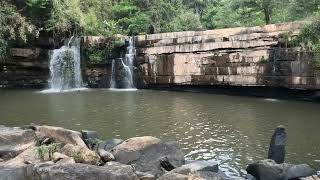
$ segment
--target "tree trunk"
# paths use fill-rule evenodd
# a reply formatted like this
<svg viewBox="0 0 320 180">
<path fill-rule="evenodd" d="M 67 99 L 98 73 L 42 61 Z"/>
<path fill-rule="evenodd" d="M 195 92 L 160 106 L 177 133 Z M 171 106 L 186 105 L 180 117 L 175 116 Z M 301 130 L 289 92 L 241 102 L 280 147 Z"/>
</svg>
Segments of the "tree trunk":
<svg viewBox="0 0 320 180">
<path fill-rule="evenodd" d="M 265 20 L 266 24 L 271 24 L 272 16 L 272 10 L 267 8 L 264 9 Z"/>
</svg>

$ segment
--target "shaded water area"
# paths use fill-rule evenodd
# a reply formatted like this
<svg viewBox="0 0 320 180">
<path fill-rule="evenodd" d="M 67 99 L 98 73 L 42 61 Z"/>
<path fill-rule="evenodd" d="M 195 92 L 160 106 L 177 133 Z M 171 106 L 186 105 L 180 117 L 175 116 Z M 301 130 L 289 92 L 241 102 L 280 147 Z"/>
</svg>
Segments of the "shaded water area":
<svg viewBox="0 0 320 180">
<path fill-rule="evenodd" d="M 12 91 L 0 90 L 0 124 L 11 126 L 18 126 L 30 123 L 53 125 L 77 130 L 90 129 L 98 131 L 102 139 L 117 137 L 124 139 L 135 136 L 151 135 L 168 140 L 177 140 L 182 146 L 187 158 L 213 160 L 221 163 L 222 169 L 227 169 L 229 175 L 238 175 L 250 161 L 266 159 L 269 142 L 274 129 L 280 124 L 286 125 L 288 134 L 287 161 L 291 163 L 308 163 L 318 170 L 320 169 L 320 139 L 319 133 L 320 117 L 319 112 L 320 104 L 304 102 L 288 101 L 258 98 L 253 98 L 219 95 L 196 93 L 189 93 L 143 90 L 127 92 L 123 91 L 95 90 L 57 94 L 45 94 L 33 91 L 10 90 Z"/>
</svg>

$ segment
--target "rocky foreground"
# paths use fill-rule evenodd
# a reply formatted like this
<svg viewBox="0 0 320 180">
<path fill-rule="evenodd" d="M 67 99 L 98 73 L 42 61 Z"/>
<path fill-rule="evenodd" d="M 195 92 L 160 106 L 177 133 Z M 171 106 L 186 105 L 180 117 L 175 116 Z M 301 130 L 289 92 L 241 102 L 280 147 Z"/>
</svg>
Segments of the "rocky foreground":
<svg viewBox="0 0 320 180">
<path fill-rule="evenodd" d="M 320 178 L 316 176 L 316 172 L 306 164 L 294 165 L 284 163 L 278 164 L 272 160 L 263 160 L 249 165 L 247 169 L 248 173 L 247 177 L 243 178 L 233 178 L 227 177 L 224 173 L 219 170 L 218 164 L 211 163 L 204 161 L 196 161 L 186 162 L 182 151 L 177 142 L 165 142 L 157 138 L 149 136 L 131 138 L 124 141 L 120 139 L 111 139 L 103 141 L 98 138 L 98 134 L 94 131 L 83 131 L 79 132 L 58 127 L 29 125 L 24 127 L 8 127 L 0 126 L 0 180 L 70 180 L 74 179 L 79 180 L 140 180 L 201 180 L 210 179 L 215 180 L 246 179 L 271 180 L 294 179 L 311 180 Z"/>
</svg>

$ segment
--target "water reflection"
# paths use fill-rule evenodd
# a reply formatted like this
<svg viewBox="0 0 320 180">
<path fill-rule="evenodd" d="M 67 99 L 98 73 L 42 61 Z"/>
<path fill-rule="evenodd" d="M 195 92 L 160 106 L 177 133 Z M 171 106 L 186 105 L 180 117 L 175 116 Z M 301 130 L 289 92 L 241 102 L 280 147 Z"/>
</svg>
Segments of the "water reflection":
<svg viewBox="0 0 320 180">
<path fill-rule="evenodd" d="M 286 125 L 289 137 L 287 160 L 292 163 L 299 163 L 306 162 L 316 168 L 320 168 L 319 158 L 320 154 L 320 140 L 318 136 L 319 119 L 318 114 L 319 104 L 250 98 L 203 94 L 151 91 L 116 92 L 107 90 L 92 90 L 80 92 L 73 92 L 61 94 L 41 94 L 28 91 L 0 91 L 0 106 L 1 124 L 18 126 L 32 122 L 66 127 L 77 130 L 86 129 L 92 129 L 97 130 L 102 138 L 118 137 L 124 139 L 128 137 L 150 135 L 169 140 L 177 140 L 182 146 L 187 158 L 194 159 L 202 159 L 215 161 L 221 163 L 221 168 L 227 170 L 230 175 L 239 175 L 244 171 L 245 165 L 255 160 L 264 159 L 267 155 L 269 140 L 275 127 L 281 124 Z"/>
</svg>

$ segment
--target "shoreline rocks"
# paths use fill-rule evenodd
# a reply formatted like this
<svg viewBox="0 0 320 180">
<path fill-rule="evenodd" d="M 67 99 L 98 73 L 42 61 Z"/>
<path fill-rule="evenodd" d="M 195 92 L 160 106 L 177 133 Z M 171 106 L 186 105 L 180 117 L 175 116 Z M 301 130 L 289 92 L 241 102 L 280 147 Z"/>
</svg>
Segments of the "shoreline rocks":
<svg viewBox="0 0 320 180">
<path fill-rule="evenodd" d="M 151 136 L 137 137 L 131 138 L 124 141 L 119 139 L 100 140 L 98 134 L 93 131 L 85 131 L 79 132 L 58 127 L 46 126 L 31 126 L 28 128 L 11 128 L 0 126 L 0 150 L 7 149 L 9 151 L 0 151 L 0 158 L 9 157 L 5 152 L 16 152 L 16 155 L 0 162 L 0 180 L 67 180 L 71 179 L 86 180 L 180 180 L 228 180 L 235 179 L 240 180 L 246 178 L 232 178 L 227 176 L 220 170 L 218 164 L 206 161 L 194 161 L 186 163 L 182 150 L 177 142 L 167 142 Z M 293 165 L 285 163 L 279 164 L 272 160 L 264 160 L 250 164 L 247 169 L 248 173 L 252 175 L 249 179 L 266 180 L 298 179 L 307 180 L 314 177 L 318 178 L 315 171 L 305 164 L 297 165 Z M 16 151 L 18 146 L 20 147 L 19 151 Z"/>
</svg>

